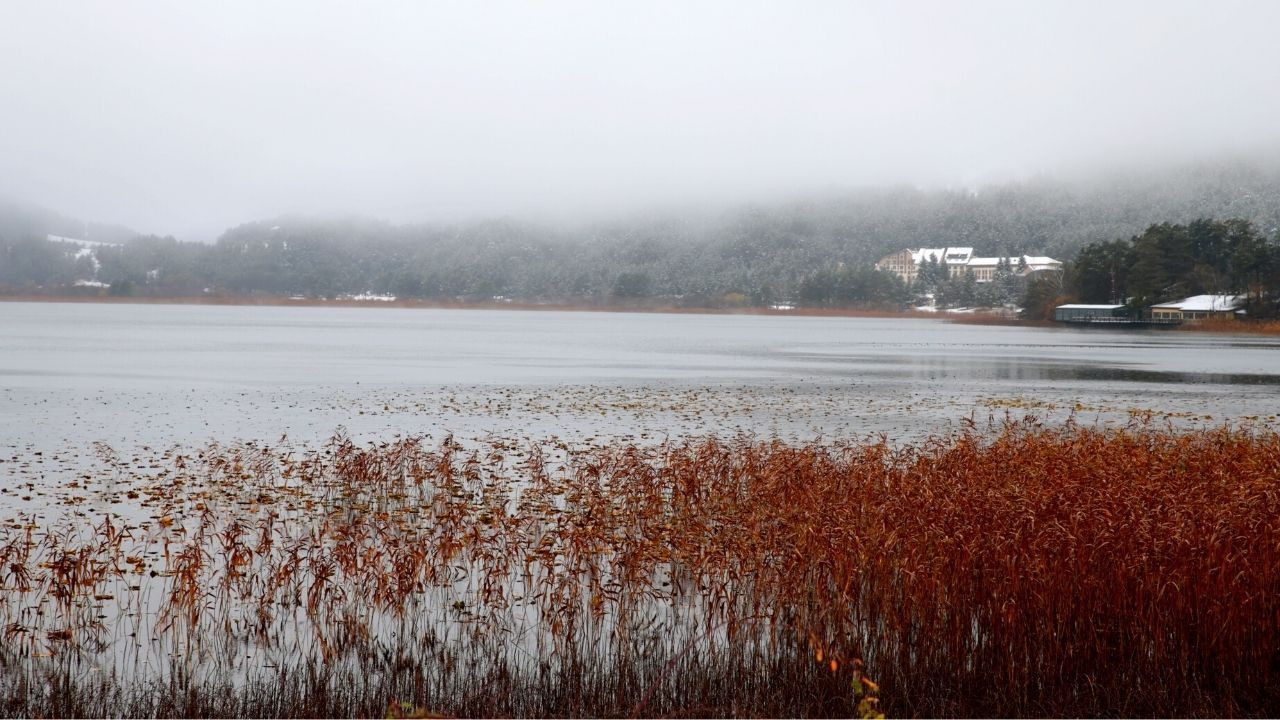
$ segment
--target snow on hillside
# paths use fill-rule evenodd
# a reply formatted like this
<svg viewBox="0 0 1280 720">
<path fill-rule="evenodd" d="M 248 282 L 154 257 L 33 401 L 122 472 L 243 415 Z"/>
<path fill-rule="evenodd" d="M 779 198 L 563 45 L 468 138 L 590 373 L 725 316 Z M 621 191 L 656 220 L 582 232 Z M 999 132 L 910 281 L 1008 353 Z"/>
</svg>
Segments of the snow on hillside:
<svg viewBox="0 0 1280 720">
<path fill-rule="evenodd" d="M 52 242 L 63 242 L 76 244 L 87 249 L 94 249 L 100 247 L 118 247 L 121 243 L 111 243 L 73 238 L 51 234 L 46 235 L 46 239 Z"/>
<path fill-rule="evenodd" d="M 106 287 L 107 285 L 97 281 L 97 275 L 101 268 L 101 264 L 96 255 L 97 250 L 104 247 L 119 247 L 120 243 L 114 243 L 86 240 L 51 234 L 47 234 L 46 239 L 53 242 L 71 243 L 81 248 L 72 255 L 77 259 L 88 258 L 93 268 L 93 279 L 82 279 L 75 282 L 76 287 Z"/>
</svg>

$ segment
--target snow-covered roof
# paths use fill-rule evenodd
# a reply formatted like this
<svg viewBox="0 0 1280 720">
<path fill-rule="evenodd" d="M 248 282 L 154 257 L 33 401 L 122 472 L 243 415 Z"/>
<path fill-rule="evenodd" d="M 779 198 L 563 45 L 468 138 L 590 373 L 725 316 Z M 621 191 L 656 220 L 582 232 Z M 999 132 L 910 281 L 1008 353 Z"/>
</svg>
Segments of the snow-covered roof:
<svg viewBox="0 0 1280 720">
<path fill-rule="evenodd" d="M 1222 295 L 1205 294 L 1189 297 L 1177 302 L 1153 305 L 1152 308 L 1179 310 L 1185 312 L 1224 312 L 1236 309 L 1243 303 L 1244 297 L 1235 295 Z"/>
<path fill-rule="evenodd" d="M 926 262 L 935 257 L 939 263 L 945 262 L 950 264 L 959 263 L 967 263 L 973 254 L 973 247 L 947 247 L 945 248 L 923 248 L 912 252 L 912 258 L 915 263 L 920 264 Z"/>
<path fill-rule="evenodd" d="M 1023 256 L 1023 258 L 1029 266 L 1042 265 L 1062 265 L 1061 261 L 1045 256 Z"/>
<path fill-rule="evenodd" d="M 1055 309 L 1087 309 L 1110 310 L 1120 309 L 1125 307 L 1125 305 L 1119 304 L 1066 304 L 1057 306 Z"/>
<path fill-rule="evenodd" d="M 995 267 L 1003 260 L 1008 261 L 1011 267 L 1017 269 L 1024 261 L 1028 267 L 1061 266 L 1062 262 L 1047 256 L 973 257 L 973 247 L 950 247 L 948 248 L 924 248 L 909 251 L 914 262 L 919 265 L 929 261 L 933 258 L 951 265 L 963 264 L 972 267 Z"/>
</svg>

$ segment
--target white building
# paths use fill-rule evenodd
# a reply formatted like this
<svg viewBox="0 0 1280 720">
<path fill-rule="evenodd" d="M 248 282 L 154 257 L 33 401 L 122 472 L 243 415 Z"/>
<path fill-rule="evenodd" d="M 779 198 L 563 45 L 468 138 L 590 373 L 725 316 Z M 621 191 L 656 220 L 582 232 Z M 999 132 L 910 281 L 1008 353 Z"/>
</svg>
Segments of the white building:
<svg viewBox="0 0 1280 720">
<path fill-rule="evenodd" d="M 1189 297 L 1176 302 L 1153 305 L 1150 309 L 1152 319 L 1175 320 L 1190 320 L 1214 317 L 1233 317 L 1238 309 L 1243 305 L 1245 297 L 1236 295 L 1221 295 L 1206 294 Z"/>
<path fill-rule="evenodd" d="M 945 264 L 948 270 L 948 277 L 958 277 L 966 273 L 972 274 L 976 283 L 983 283 L 992 281 L 1002 260 L 1007 261 L 1012 272 L 1016 275 L 1026 275 L 1043 270 L 1061 270 L 1062 262 L 1045 256 L 973 257 L 973 247 L 948 247 L 944 248 L 923 248 L 915 250 L 903 250 L 885 257 L 875 264 L 876 269 L 894 273 L 909 283 L 915 280 L 922 265 L 935 259 L 940 265 Z"/>
</svg>

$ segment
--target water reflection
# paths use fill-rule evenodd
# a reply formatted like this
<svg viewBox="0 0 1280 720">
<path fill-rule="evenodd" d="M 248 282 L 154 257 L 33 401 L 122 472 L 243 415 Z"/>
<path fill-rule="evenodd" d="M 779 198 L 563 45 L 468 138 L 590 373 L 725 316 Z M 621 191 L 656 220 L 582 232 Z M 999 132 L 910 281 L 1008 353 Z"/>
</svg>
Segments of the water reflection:
<svg viewBox="0 0 1280 720">
<path fill-rule="evenodd" d="M 1084 361 L 1049 360 L 1041 357 L 1003 357 L 958 355 L 939 352 L 935 354 L 923 353 L 837 356 L 825 353 L 786 353 L 787 360 L 809 364 L 814 372 L 830 376 L 854 376 L 942 381 L 951 380 L 1115 382 L 1273 386 L 1280 385 L 1280 373 L 1224 372 L 1164 369 L 1157 367 L 1141 367 L 1133 363 L 1102 364 Z"/>
</svg>

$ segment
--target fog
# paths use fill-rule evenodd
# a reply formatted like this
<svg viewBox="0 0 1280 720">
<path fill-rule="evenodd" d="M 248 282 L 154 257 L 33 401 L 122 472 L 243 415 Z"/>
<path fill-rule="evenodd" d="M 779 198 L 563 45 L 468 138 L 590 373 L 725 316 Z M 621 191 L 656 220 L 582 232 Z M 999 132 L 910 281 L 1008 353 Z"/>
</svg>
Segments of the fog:
<svg viewBox="0 0 1280 720">
<path fill-rule="evenodd" d="M 1190 158 L 1275 144 L 1280 138 L 1280 2 L 944 2 L 330 3 L 296 2 L 8 2 L 0 9 L 0 193 L 83 217 L 208 241 L 233 224 L 283 213 L 360 213 L 399 222 L 506 214 L 570 218 L 659 206 L 740 202 L 874 184 L 962 185 L 1163 158 Z"/>
</svg>

